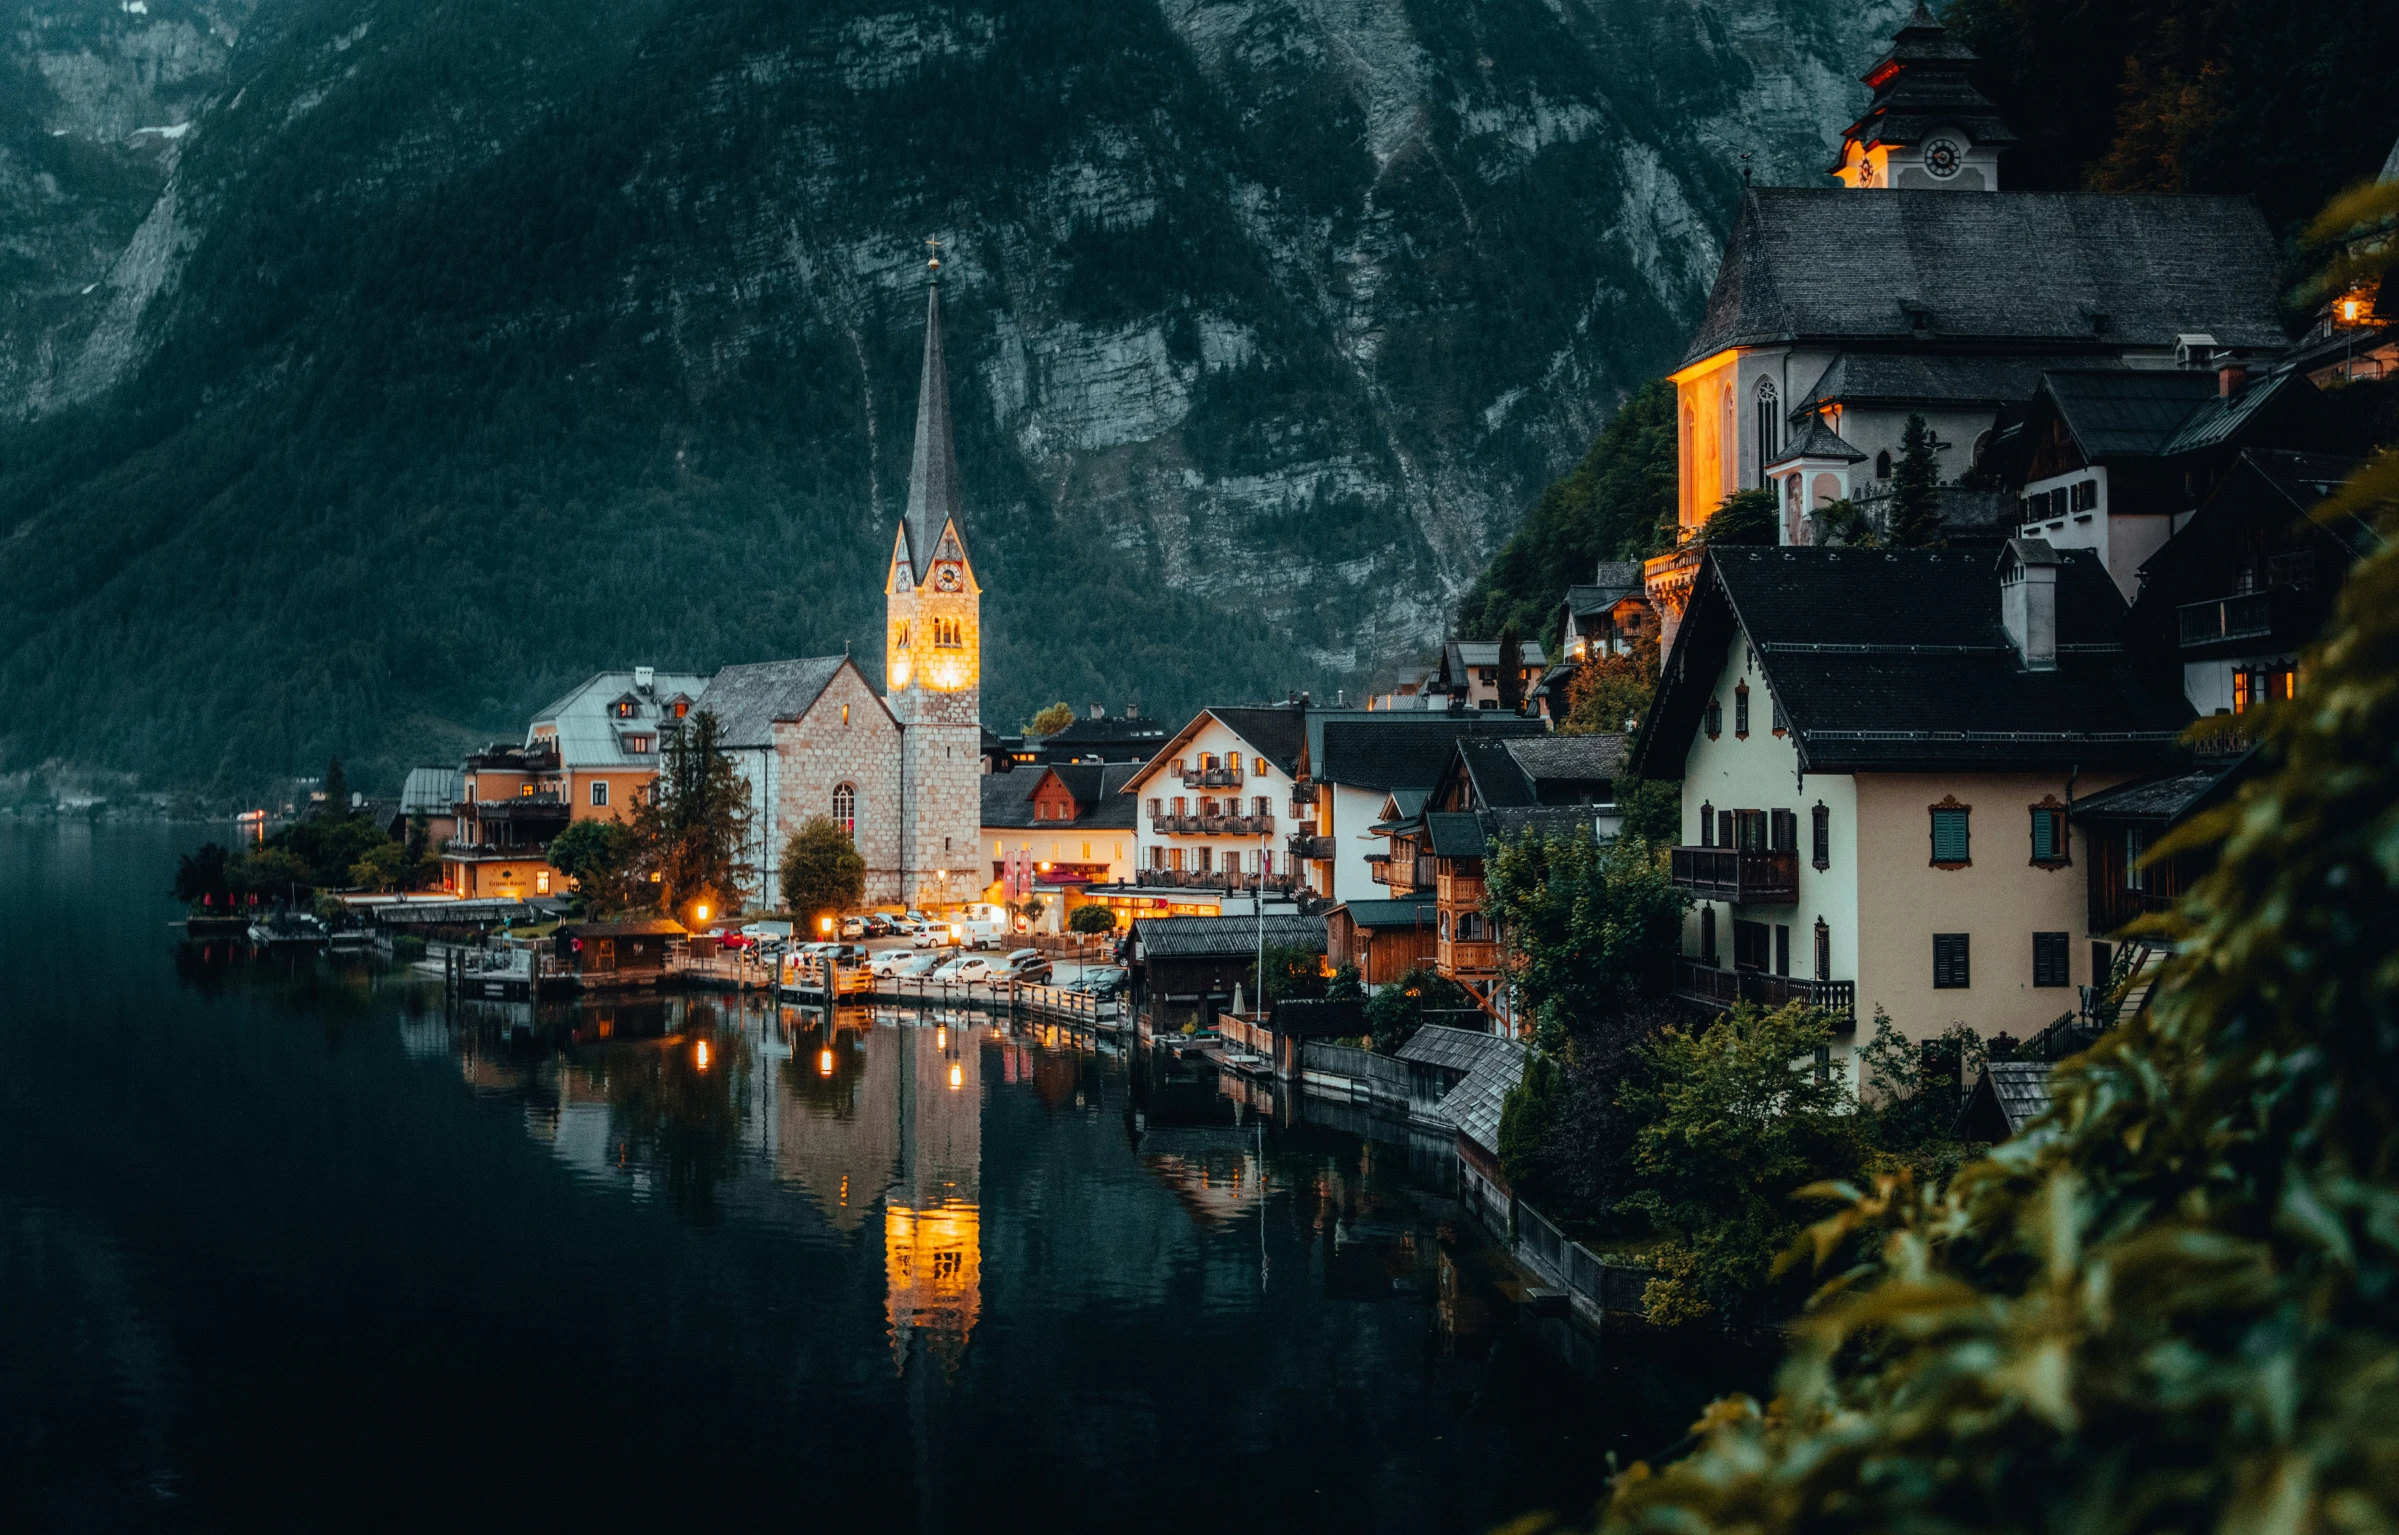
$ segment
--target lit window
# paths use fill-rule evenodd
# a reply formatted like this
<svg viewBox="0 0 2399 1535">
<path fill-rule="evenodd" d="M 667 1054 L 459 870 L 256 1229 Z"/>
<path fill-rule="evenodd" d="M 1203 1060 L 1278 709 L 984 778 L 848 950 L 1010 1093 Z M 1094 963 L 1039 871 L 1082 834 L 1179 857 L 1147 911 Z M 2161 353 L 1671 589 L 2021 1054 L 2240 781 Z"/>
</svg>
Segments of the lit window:
<svg viewBox="0 0 2399 1535">
<path fill-rule="evenodd" d="M 520 785 L 519 791 L 520 797 L 531 798 L 535 792 L 534 787 L 530 782 Z"/>
</svg>

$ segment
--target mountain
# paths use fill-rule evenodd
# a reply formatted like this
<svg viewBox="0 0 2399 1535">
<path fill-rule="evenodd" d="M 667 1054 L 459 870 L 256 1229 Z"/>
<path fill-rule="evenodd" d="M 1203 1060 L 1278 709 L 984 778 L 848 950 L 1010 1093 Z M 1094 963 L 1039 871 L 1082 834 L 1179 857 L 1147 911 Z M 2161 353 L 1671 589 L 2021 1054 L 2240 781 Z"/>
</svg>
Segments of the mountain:
<svg viewBox="0 0 2399 1535">
<path fill-rule="evenodd" d="M 1579 457 L 1617 401 L 1675 356 L 1703 300 L 1745 164 L 1763 182 L 1814 179 L 1904 1 L 1376 0 L 1032 0 L 986 6 L 708 0 L 4 0 L 0 78 L 0 664 L 11 681 L 0 773 L 65 762 L 229 791 L 343 753 L 373 779 L 520 725 L 527 710 L 602 665 L 697 667 L 854 645 L 879 654 L 881 572 L 905 492 L 927 236 L 943 241 L 947 339 L 971 534 L 986 584 L 986 718 L 1003 725 L 1058 697 L 1171 713 L 1208 699 L 1357 686 L 1424 643 L 1541 486 Z"/>
</svg>

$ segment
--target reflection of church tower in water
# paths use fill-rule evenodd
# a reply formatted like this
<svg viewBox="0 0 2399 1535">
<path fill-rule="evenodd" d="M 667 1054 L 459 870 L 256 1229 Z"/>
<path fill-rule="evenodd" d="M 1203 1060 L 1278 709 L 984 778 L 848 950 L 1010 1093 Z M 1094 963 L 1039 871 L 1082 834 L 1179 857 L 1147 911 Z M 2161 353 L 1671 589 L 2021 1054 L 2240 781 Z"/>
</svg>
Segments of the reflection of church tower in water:
<svg viewBox="0 0 2399 1535">
<path fill-rule="evenodd" d="M 897 1366 L 905 1372 L 911 1339 L 921 1337 L 925 1351 L 949 1370 L 959 1362 L 980 1309 L 979 1161 L 981 1092 L 979 1043 L 971 1029 L 900 1028 L 897 1034 L 897 1151 L 892 1182 L 885 1197 L 885 1250 L 888 1327 Z"/>
</svg>

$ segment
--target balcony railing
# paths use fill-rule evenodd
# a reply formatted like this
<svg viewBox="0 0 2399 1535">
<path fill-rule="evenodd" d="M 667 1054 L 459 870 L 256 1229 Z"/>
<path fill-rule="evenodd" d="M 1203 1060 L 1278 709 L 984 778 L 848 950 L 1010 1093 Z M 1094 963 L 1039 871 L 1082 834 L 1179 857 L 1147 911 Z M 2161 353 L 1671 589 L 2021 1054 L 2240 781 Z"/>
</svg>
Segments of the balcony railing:
<svg viewBox="0 0 2399 1535">
<path fill-rule="evenodd" d="M 1717 968 L 1689 959 L 1676 960 L 1674 991 L 1677 997 L 1711 1007 L 1730 1007 L 1743 1000 L 1771 1010 L 1796 1001 L 1833 1012 L 1855 1022 L 1855 982 L 1819 980 Z"/>
<path fill-rule="evenodd" d="M 1437 943 L 1436 967 L 1445 975 L 1454 976 L 1460 974 L 1480 975 L 1496 972 L 1499 960 L 1499 945 L 1495 940 L 1447 940 Z"/>
<path fill-rule="evenodd" d="M 2270 636 L 2274 629 L 2273 591 L 2267 590 L 2182 605 L 2177 608 L 2181 646 L 2188 648 L 2226 641 Z"/>
<path fill-rule="evenodd" d="M 570 809 L 560 796 L 552 793 L 473 802 L 476 819 L 487 822 L 564 821 L 570 814 Z"/>
<path fill-rule="evenodd" d="M 1337 856 L 1334 838 L 1330 837 L 1304 834 L 1290 837 L 1287 842 L 1289 854 L 1295 859 L 1308 860 L 1329 860 Z"/>
<path fill-rule="evenodd" d="M 1797 900 L 1798 856 L 1795 850 L 1753 851 L 1729 848 L 1677 847 L 1671 850 L 1671 877 L 1676 887 L 1699 899 L 1720 900 L 1735 904 L 1787 904 Z"/>
<path fill-rule="evenodd" d="M 1186 771 L 1181 775 L 1182 784 L 1188 788 L 1238 788 L 1244 783 L 1243 774 L 1237 769 L 1218 768 Z"/>
<path fill-rule="evenodd" d="M 1211 815 L 1193 815 L 1177 816 L 1159 815 L 1151 817 L 1151 827 L 1154 835 L 1221 835 L 1244 836 L 1271 835 L 1275 829 L 1273 816 Z"/>
<path fill-rule="evenodd" d="M 1485 898 L 1486 886 L 1484 878 L 1478 875 L 1445 874 L 1437 876 L 1437 900 L 1444 904 L 1479 908 Z"/>
<path fill-rule="evenodd" d="M 1318 786 L 1313 783 L 1299 783 L 1291 786 L 1291 798 L 1294 806 L 1311 806 L 1318 803 Z"/>
<path fill-rule="evenodd" d="M 1412 860 L 1396 860 L 1386 855 L 1371 855 L 1367 860 L 1369 876 L 1373 882 L 1392 888 L 1397 893 L 1403 893 L 1415 888 L 1413 881 L 1414 869 Z"/>
</svg>

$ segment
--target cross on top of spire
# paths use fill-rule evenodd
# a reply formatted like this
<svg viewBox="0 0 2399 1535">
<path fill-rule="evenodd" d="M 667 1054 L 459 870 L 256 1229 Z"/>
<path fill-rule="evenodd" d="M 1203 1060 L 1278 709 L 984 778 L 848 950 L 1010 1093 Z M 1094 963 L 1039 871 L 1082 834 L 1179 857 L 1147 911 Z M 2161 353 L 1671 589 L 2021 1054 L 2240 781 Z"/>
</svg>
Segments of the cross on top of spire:
<svg viewBox="0 0 2399 1535">
<path fill-rule="evenodd" d="M 928 236 L 924 242 L 928 249 L 929 255 L 927 264 L 930 282 L 938 283 L 941 264 L 941 256 L 942 242 L 936 236 Z"/>
</svg>

